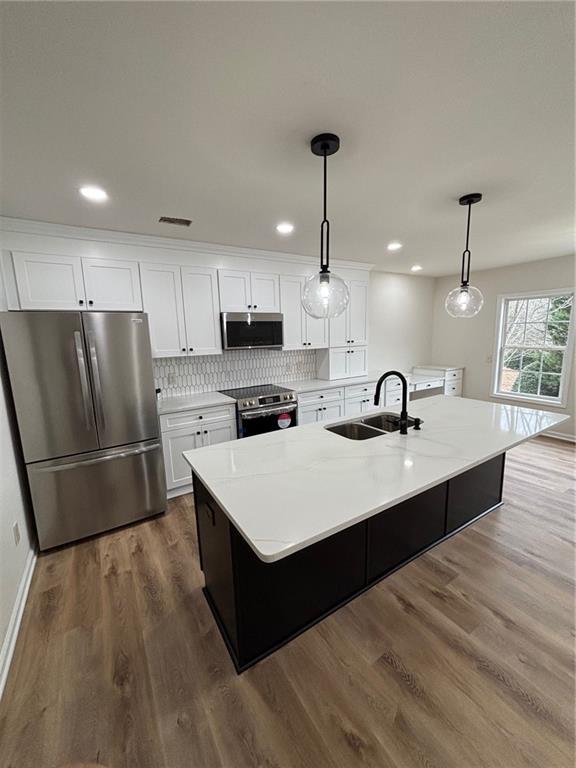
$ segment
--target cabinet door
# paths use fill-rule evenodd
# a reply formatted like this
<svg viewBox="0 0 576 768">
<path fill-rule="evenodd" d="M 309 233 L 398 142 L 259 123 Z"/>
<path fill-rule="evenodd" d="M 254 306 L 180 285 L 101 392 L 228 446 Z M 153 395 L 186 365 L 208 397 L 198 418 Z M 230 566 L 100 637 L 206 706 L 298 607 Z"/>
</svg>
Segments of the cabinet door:
<svg viewBox="0 0 576 768">
<path fill-rule="evenodd" d="M 446 518 L 446 533 L 450 533 L 493 507 L 502 500 L 502 488 L 505 454 L 500 455 L 457 476 L 448 481 L 448 500 Z"/>
<path fill-rule="evenodd" d="M 187 347 L 188 354 L 199 355 L 220 354 L 222 350 L 220 330 L 217 276 L 217 270 L 209 267 L 182 267 L 181 272 Z"/>
<path fill-rule="evenodd" d="M 298 424 L 303 425 L 317 422 L 319 420 L 321 411 L 320 406 L 313 404 L 315 405 L 299 406 L 298 411 Z"/>
<path fill-rule="evenodd" d="M 329 341 L 330 347 L 344 347 L 347 345 L 350 338 L 349 333 L 349 305 L 344 312 L 339 316 L 330 320 L 329 323 Z"/>
<path fill-rule="evenodd" d="M 305 318 L 305 338 L 307 347 L 317 349 L 326 348 L 329 346 L 328 339 L 328 321 L 326 320 L 313 318 L 302 310 L 302 312 Z"/>
<path fill-rule="evenodd" d="M 349 376 L 361 376 L 367 373 L 367 348 L 359 348 L 357 347 L 352 349 L 348 350 L 350 354 L 347 355 L 348 361 L 347 360 L 348 367 L 347 371 Z"/>
<path fill-rule="evenodd" d="M 360 345 L 366 345 L 368 342 L 368 282 L 352 281 L 349 286 L 350 290 L 350 302 L 347 311 L 349 315 L 349 334 L 348 338 L 351 344 Z"/>
<path fill-rule="evenodd" d="M 13 261 L 21 309 L 43 310 L 77 310 L 85 307 L 85 294 L 80 257 L 17 252 L 13 252 Z"/>
<path fill-rule="evenodd" d="M 363 411 L 362 406 L 362 399 L 357 398 L 352 400 L 346 399 L 345 402 L 345 417 L 352 417 L 360 415 Z"/>
<path fill-rule="evenodd" d="M 202 430 L 193 428 L 184 428 L 163 433 L 162 438 L 167 488 L 169 490 L 192 483 L 191 468 L 182 455 L 184 451 L 192 450 L 202 446 Z"/>
<path fill-rule="evenodd" d="M 348 372 L 348 359 L 350 358 L 349 349 L 339 348 L 341 349 L 331 349 L 329 353 L 330 355 L 330 378 L 333 379 L 343 378 L 349 375 Z"/>
<path fill-rule="evenodd" d="M 119 261 L 91 258 L 82 258 L 82 265 L 87 307 L 96 311 L 142 311 L 142 301 L 139 268 L 138 262 L 130 261 Z"/>
<path fill-rule="evenodd" d="M 218 275 L 220 302 L 220 307 L 222 312 L 245 312 L 252 308 L 250 277 L 250 273 L 236 270 L 219 270 Z"/>
<path fill-rule="evenodd" d="M 301 298 L 303 282 L 303 278 L 296 276 L 281 276 L 280 281 L 280 297 L 281 301 L 280 305 L 283 316 L 284 349 L 301 349 L 305 347 L 305 314 L 301 304 Z"/>
<path fill-rule="evenodd" d="M 143 304 L 144 310 L 148 314 L 152 352 L 153 357 L 173 357 L 180 356 L 186 353 L 186 341 L 181 276 L 179 266 L 142 263 L 140 267 L 141 271 Z"/>
<path fill-rule="evenodd" d="M 279 286 L 279 275 L 264 273 L 251 273 L 250 277 L 251 285 L 251 297 L 252 309 L 264 312 L 280 312 Z"/>
<path fill-rule="evenodd" d="M 335 403 L 330 403 L 324 406 L 323 407 L 320 413 L 320 420 L 324 421 L 336 419 L 344 417 L 344 401 L 340 401 Z"/>
<path fill-rule="evenodd" d="M 232 421 L 219 424 L 208 425 L 203 429 L 202 442 L 202 446 L 207 446 L 230 441 L 236 439 L 236 427 L 235 422 Z"/>
</svg>

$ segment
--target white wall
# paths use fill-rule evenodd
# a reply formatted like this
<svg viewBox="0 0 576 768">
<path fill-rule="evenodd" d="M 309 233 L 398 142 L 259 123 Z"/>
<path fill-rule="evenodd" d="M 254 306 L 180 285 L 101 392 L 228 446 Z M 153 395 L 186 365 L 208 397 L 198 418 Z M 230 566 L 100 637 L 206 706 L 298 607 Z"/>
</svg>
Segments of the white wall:
<svg viewBox="0 0 576 768">
<path fill-rule="evenodd" d="M 7 393 L 9 389 L 5 369 L 0 363 L 0 560 L 0 696 L 4 684 L 18 624 L 25 597 L 33 559 L 31 540 L 27 525 L 26 503 L 22 492 L 14 443 L 8 413 Z M 15 545 L 12 528 L 15 521 L 20 528 L 21 538 L 19 545 Z M 5 309 L 3 285 L 0 282 L 0 311 Z"/>
<path fill-rule="evenodd" d="M 568 256 L 489 270 L 473 272 L 471 283 L 481 290 L 484 296 L 484 306 L 476 317 L 464 320 L 451 318 L 444 309 L 444 301 L 449 290 L 458 284 L 458 277 L 454 276 L 437 279 L 434 303 L 433 335 L 431 361 L 440 364 L 465 366 L 464 393 L 467 397 L 498 402 L 520 403 L 491 397 L 494 346 L 497 329 L 497 298 L 499 294 L 540 291 L 538 290 L 573 288 L 575 283 L 574 274 L 574 257 Z M 569 401 L 566 409 L 547 407 L 546 409 L 569 414 L 573 418 L 558 427 L 557 431 L 567 435 L 575 435 L 574 368 L 572 364 Z M 521 403 L 529 407 L 542 407 L 529 403 Z"/>
<path fill-rule="evenodd" d="M 426 277 L 411 276 L 372 271 L 370 275 L 369 316 L 369 368 L 373 370 L 397 368 L 408 371 L 413 365 L 424 364 L 431 361 L 432 325 L 435 279 Z"/>
</svg>

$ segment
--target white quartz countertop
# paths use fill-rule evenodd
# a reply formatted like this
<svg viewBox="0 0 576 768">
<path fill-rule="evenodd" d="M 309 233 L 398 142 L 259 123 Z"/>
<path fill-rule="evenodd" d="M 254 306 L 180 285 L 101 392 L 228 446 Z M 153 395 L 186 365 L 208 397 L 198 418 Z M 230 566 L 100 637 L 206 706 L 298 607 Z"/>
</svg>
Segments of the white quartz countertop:
<svg viewBox="0 0 576 768">
<path fill-rule="evenodd" d="M 282 430 L 186 452 L 184 457 L 261 560 L 274 562 L 373 515 L 469 469 L 566 420 L 567 416 L 509 405 L 438 395 L 409 403 L 410 415 L 424 419 L 421 431 L 409 430 L 407 437 L 396 432 L 361 441 L 353 441 L 327 431 L 323 423 Z"/>
<path fill-rule="evenodd" d="M 373 371 L 364 376 L 329 380 L 321 379 L 313 379 L 298 381 L 292 381 L 283 383 L 280 385 L 299 393 L 309 392 L 322 389 L 339 388 L 366 383 L 371 383 L 377 381 L 383 372 Z"/>
<path fill-rule="evenodd" d="M 172 413 L 184 410 L 191 410 L 215 406 L 235 404 L 236 400 L 217 391 L 212 392 L 191 394 L 160 399 L 158 402 L 158 411 L 160 415 L 167 413 Z"/>
</svg>

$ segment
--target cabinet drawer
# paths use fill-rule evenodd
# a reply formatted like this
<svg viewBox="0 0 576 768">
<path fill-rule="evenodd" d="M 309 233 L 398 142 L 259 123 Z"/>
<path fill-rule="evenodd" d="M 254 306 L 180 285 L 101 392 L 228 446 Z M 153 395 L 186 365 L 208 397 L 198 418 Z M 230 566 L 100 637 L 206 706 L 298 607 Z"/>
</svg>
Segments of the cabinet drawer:
<svg viewBox="0 0 576 768">
<path fill-rule="evenodd" d="M 444 394 L 450 396 L 462 396 L 462 379 L 456 379 L 458 380 L 446 381 L 444 387 Z"/>
<path fill-rule="evenodd" d="M 342 400 L 344 396 L 344 388 L 334 388 L 332 389 L 318 390 L 299 394 L 298 401 L 300 405 L 305 405 L 322 402 Z"/>
<path fill-rule="evenodd" d="M 354 385 L 345 387 L 345 395 L 346 399 L 350 398 L 361 397 L 373 397 L 375 389 L 375 382 L 365 383 L 367 384 Z"/>
<path fill-rule="evenodd" d="M 437 380 L 421 383 L 415 384 L 415 390 L 418 391 L 427 390 L 425 389 L 444 388 L 444 379 L 439 379 Z"/>
<path fill-rule="evenodd" d="M 387 393 L 397 390 L 401 390 L 402 385 L 400 380 L 396 377 L 392 377 L 385 380 L 385 388 Z"/>
<path fill-rule="evenodd" d="M 397 405 L 401 405 L 402 401 L 402 395 L 401 390 L 397 390 L 386 394 L 385 403 L 386 407 Z"/>
<path fill-rule="evenodd" d="M 235 420 L 236 415 L 234 405 L 209 408 L 198 409 L 160 415 L 161 432 L 163 432 L 192 425 L 199 423 L 213 423 L 228 420 Z"/>
<path fill-rule="evenodd" d="M 461 381 L 463 374 L 463 369 L 452 369 L 454 370 L 449 370 L 445 372 L 445 377 L 446 381 L 458 380 L 459 378 Z"/>
</svg>

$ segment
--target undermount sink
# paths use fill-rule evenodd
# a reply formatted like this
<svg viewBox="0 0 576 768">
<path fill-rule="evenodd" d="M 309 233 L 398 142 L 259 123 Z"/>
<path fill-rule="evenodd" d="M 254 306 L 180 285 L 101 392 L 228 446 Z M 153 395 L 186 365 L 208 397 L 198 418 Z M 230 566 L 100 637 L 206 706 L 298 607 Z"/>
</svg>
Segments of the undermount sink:
<svg viewBox="0 0 576 768">
<path fill-rule="evenodd" d="M 329 427 L 325 427 L 326 430 L 352 440 L 363 440 L 375 437 L 382 436 L 383 432 L 370 426 L 357 422 L 350 422 L 342 424 Z"/>
<path fill-rule="evenodd" d="M 398 414 L 394 413 L 380 413 L 369 417 L 355 421 L 343 423 L 325 428 L 326 430 L 352 440 L 363 440 L 381 436 L 387 433 L 398 431 L 400 428 L 400 418 Z M 408 416 L 407 423 L 408 428 L 413 427 L 415 423 L 415 419 Z"/>
</svg>

